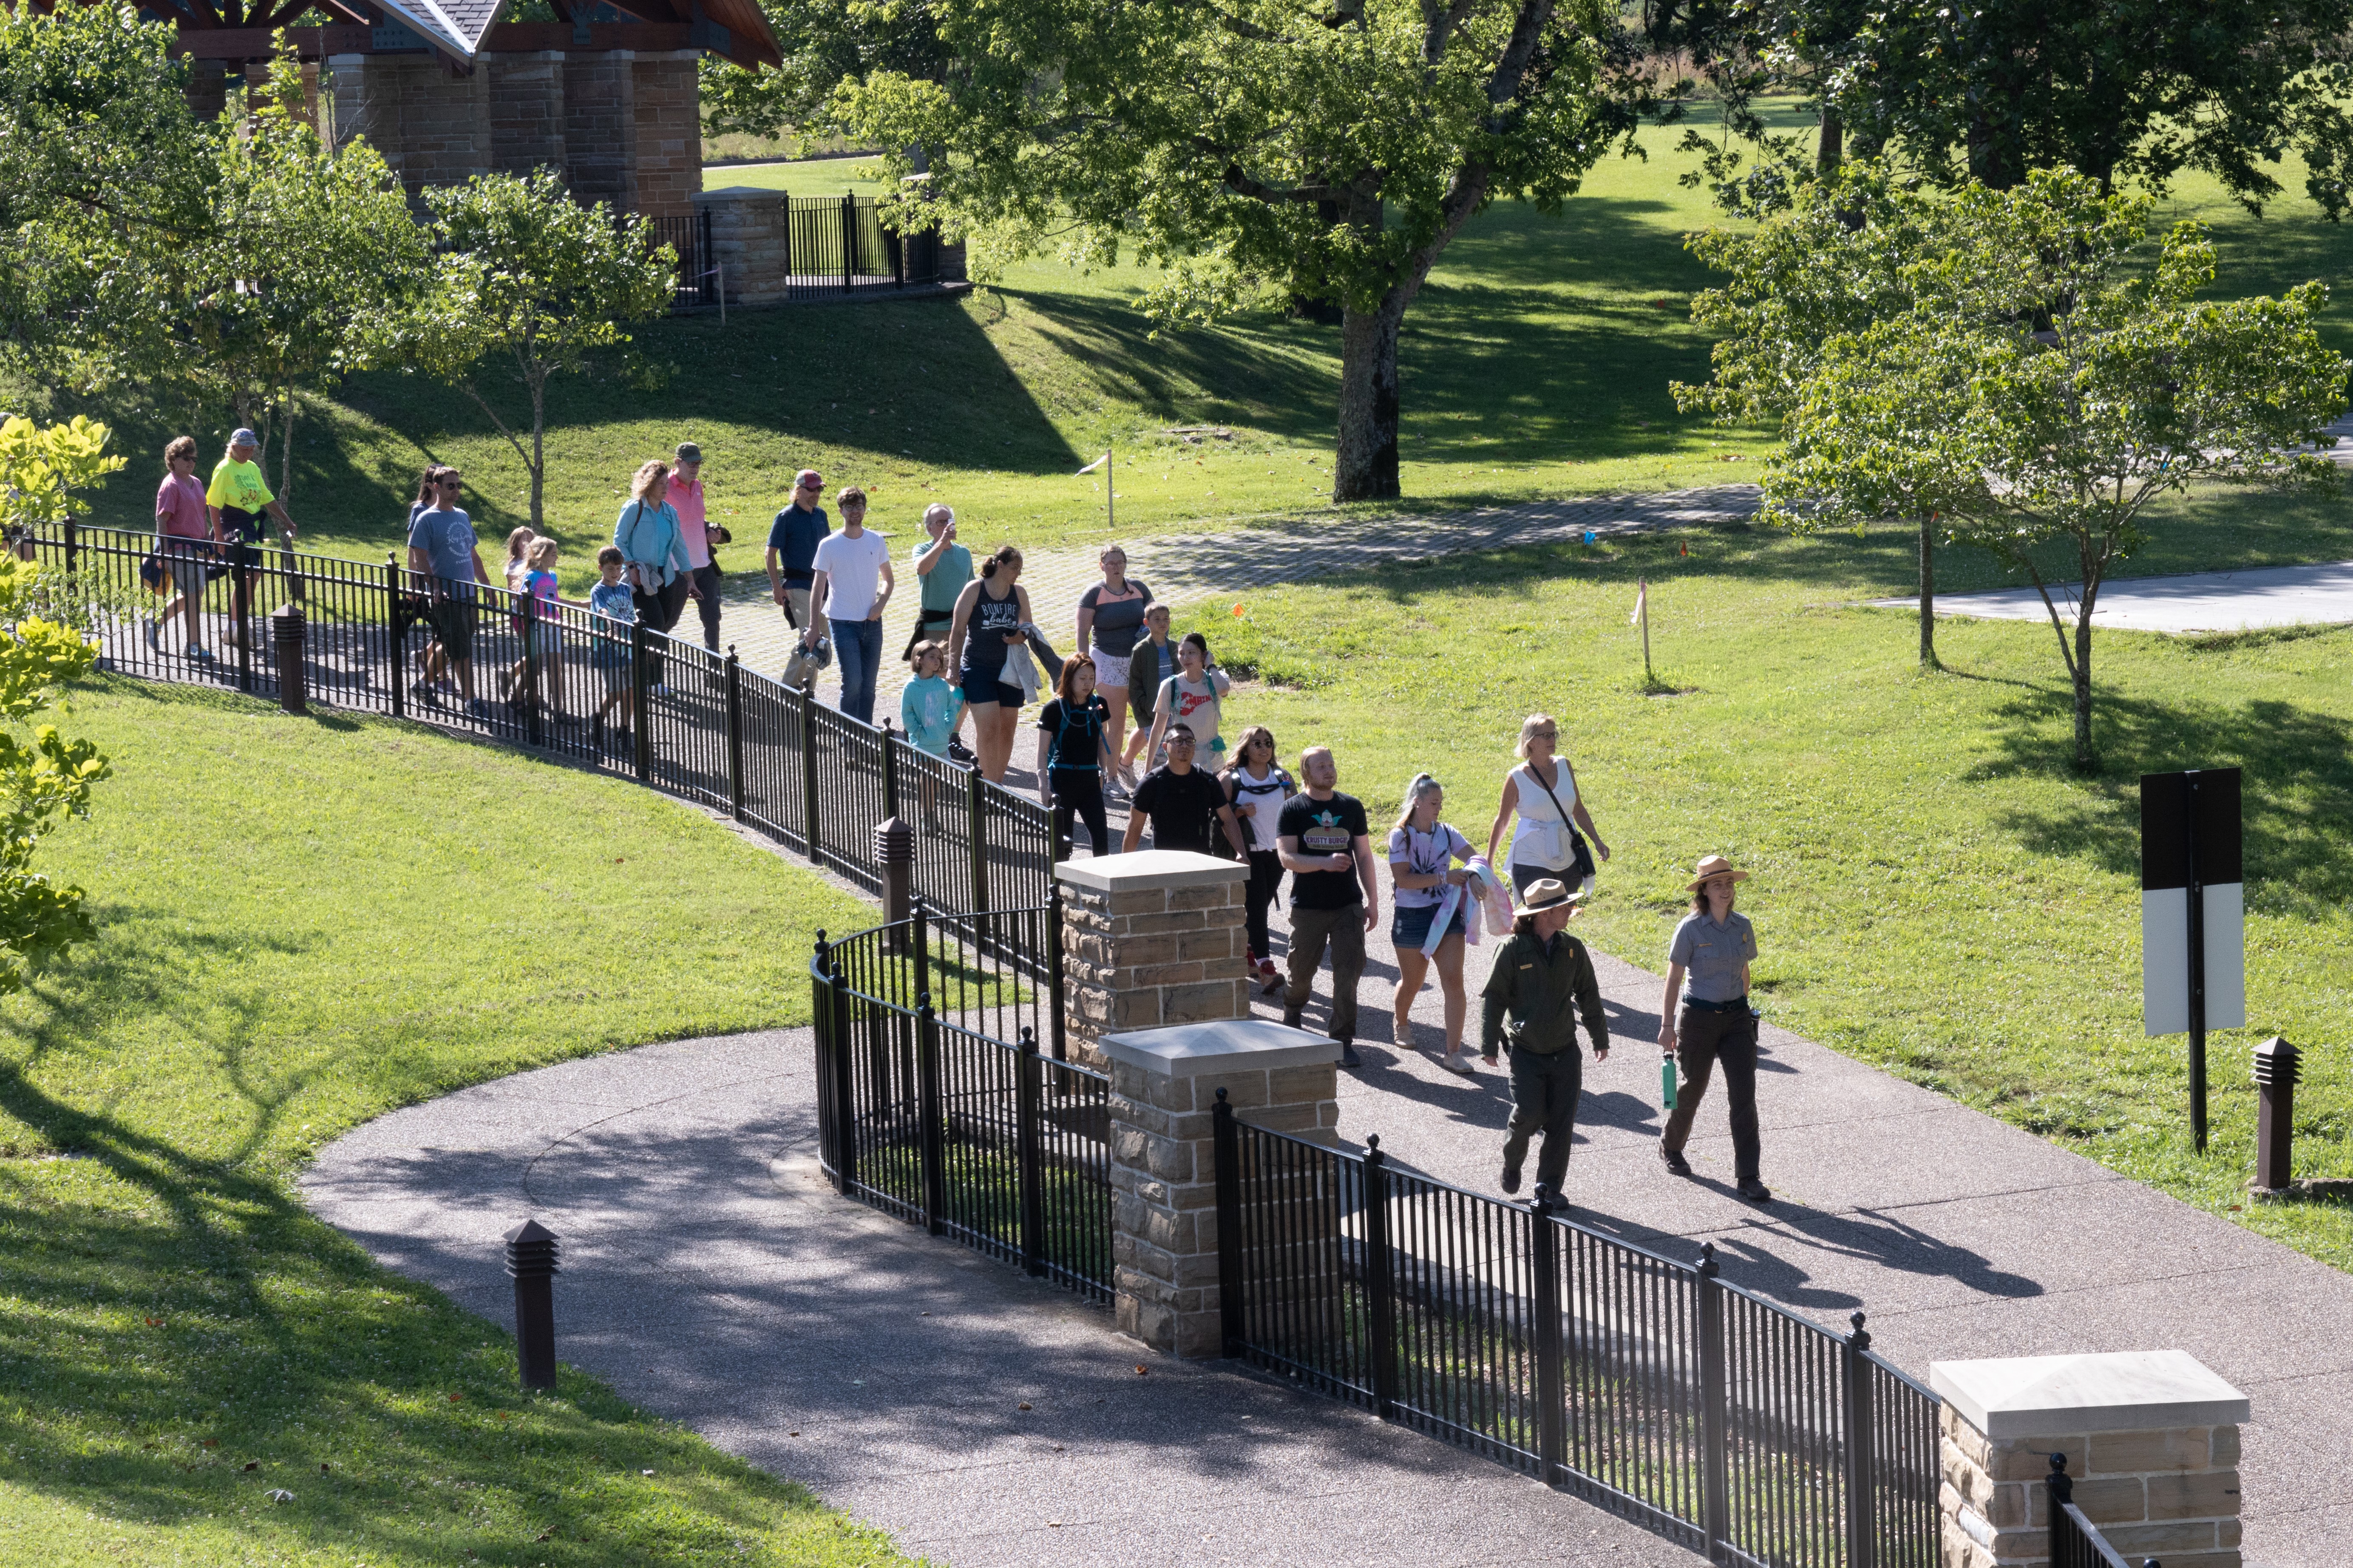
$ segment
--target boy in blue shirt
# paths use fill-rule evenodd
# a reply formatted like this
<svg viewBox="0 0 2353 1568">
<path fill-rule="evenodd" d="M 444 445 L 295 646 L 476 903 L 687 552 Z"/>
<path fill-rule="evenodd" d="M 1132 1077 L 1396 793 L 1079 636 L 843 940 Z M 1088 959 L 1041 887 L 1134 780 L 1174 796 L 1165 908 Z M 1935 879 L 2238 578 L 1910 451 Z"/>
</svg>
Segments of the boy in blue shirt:
<svg viewBox="0 0 2353 1568">
<path fill-rule="evenodd" d="M 798 473 L 790 504 L 776 515 L 766 547 L 765 559 L 774 601 L 783 609 L 788 625 L 797 630 L 815 626 L 815 637 L 806 640 L 813 647 L 827 637 L 828 628 L 821 606 L 811 603 L 816 550 L 830 532 L 829 517 L 818 503 L 824 480 L 816 469 L 804 469 Z M 818 661 L 802 647 L 804 639 L 797 638 L 782 676 L 784 684 L 807 690 L 813 688 Z"/>
<path fill-rule="evenodd" d="M 623 575 L 627 559 L 617 546 L 606 545 L 596 555 L 601 580 L 590 592 L 588 603 L 591 615 L 618 624 L 615 626 L 599 626 L 594 650 L 594 665 L 603 673 L 605 697 L 591 723 L 592 742 L 602 747 L 606 715 L 618 705 L 623 734 L 633 721 L 633 698 L 629 667 L 631 653 L 630 627 L 636 620 L 635 598 Z"/>
</svg>

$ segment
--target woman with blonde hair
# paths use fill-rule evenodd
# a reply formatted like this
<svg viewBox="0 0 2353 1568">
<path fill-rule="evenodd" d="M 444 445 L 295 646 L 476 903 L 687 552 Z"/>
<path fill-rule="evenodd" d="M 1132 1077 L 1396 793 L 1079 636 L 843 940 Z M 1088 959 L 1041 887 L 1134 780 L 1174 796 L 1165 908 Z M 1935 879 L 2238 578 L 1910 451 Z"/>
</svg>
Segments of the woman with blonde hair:
<svg viewBox="0 0 2353 1568">
<path fill-rule="evenodd" d="M 1089 587 L 1080 600 L 1076 619 L 1078 650 L 1090 656 L 1097 666 L 1099 689 L 1109 692 L 1106 766 L 1113 781 L 1132 790 L 1137 780 L 1124 761 L 1132 657 L 1154 595 L 1146 583 L 1126 576 L 1127 559 L 1121 546 L 1110 543 L 1098 553 L 1102 582 Z M 1152 721 L 1149 713 L 1136 714 L 1139 729 Z"/>
<path fill-rule="evenodd" d="M 974 718 L 976 763 L 984 778 L 1001 783 L 1012 752 L 1019 711 L 1025 700 L 1021 687 L 1005 678 L 1008 651 L 1028 640 L 1023 626 L 1033 620 L 1028 593 L 1017 583 L 1024 562 L 1020 552 L 1010 543 L 1001 545 L 981 566 L 980 574 L 957 595 L 947 645 L 957 658 L 962 691 Z"/>
<path fill-rule="evenodd" d="M 1567 758 L 1557 755 L 1558 726 L 1552 715 L 1536 712 L 1524 721 L 1516 751 L 1522 763 L 1506 773 L 1485 858 L 1493 865 L 1504 828 L 1516 810 L 1520 821 L 1514 836 L 1508 873 L 1515 889 L 1523 895 L 1539 879 L 1558 879 L 1582 895 L 1590 893 L 1595 880 L 1595 855 L 1607 863 L 1612 852 L 1594 826 Z"/>
<path fill-rule="evenodd" d="M 690 560 L 676 510 L 667 500 L 670 466 L 659 458 L 643 463 L 631 482 L 632 501 L 622 506 L 611 542 L 624 552 L 624 580 L 631 589 L 638 618 L 649 630 L 666 634 L 675 626 L 692 590 Z M 659 657 L 649 658 L 649 685 L 652 695 L 667 695 Z"/>
<path fill-rule="evenodd" d="M 1444 1047 L 1438 1065 L 1462 1077 L 1473 1074 L 1471 1057 L 1462 1041 L 1468 1005 L 1461 965 L 1470 921 L 1477 914 L 1468 893 L 1457 894 L 1447 910 L 1446 889 L 1464 888 L 1472 877 L 1466 867 L 1474 851 L 1462 835 L 1441 820 L 1444 789 L 1429 773 L 1418 773 L 1407 788 L 1398 819 L 1389 836 L 1388 855 L 1393 883 L 1391 937 L 1400 974 L 1393 1004 L 1394 1040 L 1400 1048 L 1410 1048 L 1410 1010 L 1435 958 L 1443 997 Z M 1447 921 L 1433 948 L 1430 938 L 1442 909 Z"/>
<path fill-rule="evenodd" d="M 212 658 L 202 643 L 201 613 L 207 572 L 206 557 L 216 555 L 217 534 L 210 520 L 203 484 L 194 477 L 200 451 L 194 437 L 184 436 L 174 438 L 164 449 L 165 472 L 155 497 L 156 552 L 176 593 L 148 625 L 146 635 L 149 647 L 160 649 L 160 628 L 177 612 L 185 616 L 186 658 L 195 661 Z"/>
</svg>

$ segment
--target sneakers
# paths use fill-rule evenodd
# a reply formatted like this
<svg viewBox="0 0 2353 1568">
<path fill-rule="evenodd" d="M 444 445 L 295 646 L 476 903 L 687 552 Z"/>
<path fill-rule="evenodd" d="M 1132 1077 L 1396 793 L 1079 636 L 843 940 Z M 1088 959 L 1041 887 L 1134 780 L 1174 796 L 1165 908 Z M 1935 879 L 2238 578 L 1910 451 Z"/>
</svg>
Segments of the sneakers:
<svg viewBox="0 0 2353 1568">
<path fill-rule="evenodd" d="M 202 662 L 214 662 L 215 657 L 211 651 L 200 644 L 190 644 L 185 650 L 185 657 L 192 661 Z"/>
<path fill-rule="evenodd" d="M 1364 1062 L 1355 1049 L 1351 1040 L 1343 1039 L 1338 1042 L 1343 1049 L 1337 1064 L 1340 1068 L 1352 1069 L 1363 1067 Z"/>
<path fill-rule="evenodd" d="M 1472 1061 L 1472 1054 L 1466 1050 L 1443 1053 L 1437 1063 L 1444 1070 L 1461 1077 L 1474 1077 L 1475 1073 Z"/>
<path fill-rule="evenodd" d="M 1520 1191 L 1522 1184 L 1522 1172 L 1518 1166 L 1506 1166 L 1501 1173 L 1499 1183 L 1502 1191 L 1508 1194 L 1515 1194 Z"/>
<path fill-rule="evenodd" d="M 1737 1184 L 1737 1193 L 1743 1197 L 1756 1203 L 1769 1203 L 1772 1199 L 1771 1191 L 1756 1176 L 1741 1178 Z"/>
<path fill-rule="evenodd" d="M 411 686 L 411 694 L 423 703 L 437 707 L 441 705 L 441 700 L 436 689 L 425 680 L 418 680 Z"/>
<path fill-rule="evenodd" d="M 160 651 L 160 634 L 159 626 L 154 620 L 149 620 L 145 626 L 144 630 L 145 642 L 151 650 Z"/>
<path fill-rule="evenodd" d="M 1286 982 L 1271 958 L 1260 958 L 1256 967 L 1256 975 L 1262 994 L 1272 995 L 1282 992 Z"/>
<path fill-rule="evenodd" d="M 666 698 L 671 695 L 671 690 L 666 684 L 658 682 L 649 688 L 649 696 L 659 698 Z"/>
<path fill-rule="evenodd" d="M 950 761 L 967 767 L 974 765 L 976 760 L 974 752 L 963 744 L 959 737 L 951 734 L 947 745 L 947 753 Z"/>
<path fill-rule="evenodd" d="M 1688 1161 L 1680 1151 L 1670 1149 L 1662 1142 L 1659 1146 L 1660 1156 L 1666 1168 L 1674 1175 L 1687 1177 L 1693 1173 Z"/>
</svg>

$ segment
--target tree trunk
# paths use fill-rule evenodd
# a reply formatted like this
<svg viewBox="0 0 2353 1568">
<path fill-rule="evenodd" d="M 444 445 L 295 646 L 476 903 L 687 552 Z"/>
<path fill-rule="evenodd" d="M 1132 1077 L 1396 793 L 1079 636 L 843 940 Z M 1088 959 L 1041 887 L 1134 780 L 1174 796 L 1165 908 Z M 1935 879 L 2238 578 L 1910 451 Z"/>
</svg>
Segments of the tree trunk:
<svg viewBox="0 0 2353 1568">
<path fill-rule="evenodd" d="M 290 464 L 297 410 L 294 393 L 289 388 L 284 409 L 282 440 L 280 457 L 280 481 L 276 496 L 283 503 L 290 493 Z"/>
<path fill-rule="evenodd" d="M 2073 668 L 2075 767 L 2080 772 L 2089 773 L 2097 765 L 2092 741 L 2092 691 L 2090 669 L 2093 600 L 2089 585 L 2080 604 L 2075 628 L 2075 656 Z"/>
<path fill-rule="evenodd" d="M 544 408 L 543 382 L 534 382 L 532 386 L 533 405 L 533 441 L 530 463 L 530 514 L 532 526 L 536 532 L 542 526 L 544 465 L 543 453 Z"/>
<path fill-rule="evenodd" d="M 1398 351 L 1403 314 L 1412 290 L 1392 286 L 1374 312 L 1345 309 L 1341 324 L 1342 363 L 1333 497 L 1335 502 L 1397 499 L 1401 493 L 1399 472 L 1399 391 Z"/>
<path fill-rule="evenodd" d="M 1843 128 L 1835 107 L 1826 104 L 1822 107 L 1817 156 L 1817 171 L 1826 173 L 1839 165 L 1842 158 Z"/>
<path fill-rule="evenodd" d="M 1919 661 L 1922 668 L 1939 669 L 1941 666 L 1934 645 L 1934 598 L 1935 587 L 1933 556 L 1935 513 L 1922 516 L 1919 528 L 1918 560 Z"/>
</svg>

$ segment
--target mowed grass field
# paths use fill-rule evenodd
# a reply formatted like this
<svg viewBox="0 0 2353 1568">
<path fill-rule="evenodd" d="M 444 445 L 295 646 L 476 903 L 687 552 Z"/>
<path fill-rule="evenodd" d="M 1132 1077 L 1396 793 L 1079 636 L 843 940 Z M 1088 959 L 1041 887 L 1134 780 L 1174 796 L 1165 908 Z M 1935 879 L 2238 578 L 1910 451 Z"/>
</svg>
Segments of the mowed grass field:
<svg viewBox="0 0 2353 1568">
<path fill-rule="evenodd" d="M 794 307 L 668 319 L 645 327 L 640 343 L 670 374 L 658 390 L 562 377 L 551 387 L 547 530 L 565 542 L 566 584 L 584 588 L 636 464 L 689 437 L 703 445 L 713 512 L 736 536 L 722 564 L 756 572 L 769 521 L 804 464 L 873 492 L 875 526 L 908 534 L 932 500 L 957 506 L 968 541 L 1050 546 L 1105 537 L 1103 479 L 1075 470 L 1115 445 L 1121 535 L 1327 516 L 1338 331 L 1262 312 L 1155 338 L 1135 305 L 1151 275 L 1134 265 L 1086 273 L 1047 258 L 1012 264 L 966 299 Z M 1690 164 L 1668 131 L 1645 134 L 1646 161 L 1607 157 L 1557 214 L 1504 202 L 1475 218 L 1450 249 L 1408 317 L 1402 348 L 1405 512 L 1567 494 L 1683 487 L 1752 477 L 1768 432 L 1719 429 L 1675 412 L 1668 384 L 1705 377 L 1708 341 L 1689 321 L 1690 301 L 1710 277 L 1683 249 L 1683 236 L 1718 220 L 1704 195 L 1676 184 Z M 292 508 L 311 547 L 377 559 L 396 544 L 418 471 L 429 460 L 464 468 L 480 531 L 492 542 L 528 519 L 523 467 L 475 408 L 449 389 L 393 369 L 351 377 L 333 399 L 308 406 L 297 437 Z M 2298 201 L 2251 220 L 2203 182 L 2184 180 L 2165 212 L 2216 224 L 2226 293 L 2274 292 L 2308 278 L 2339 279 L 2353 255 L 2353 228 L 2323 223 Z M 163 440 L 175 430 L 123 407 L 90 409 L 117 422 L 133 466 L 97 498 L 97 521 L 144 529 Z M 875 189 L 871 159 L 712 169 L 709 185 L 757 185 L 814 195 Z M 210 460 L 231 419 L 224 408 L 197 430 Z M 1232 431 L 1193 446 L 1165 432 L 1189 424 Z M 2353 344 L 2353 306 L 2338 300 L 2329 331 Z"/>
<path fill-rule="evenodd" d="M 857 904 L 699 815 L 644 790 L 386 722 L 289 716 L 220 695 L 105 680 L 77 693 L 67 730 L 96 737 L 116 765 L 90 822 L 65 827 L 42 852 L 47 870 L 90 889 L 101 935 L 0 1011 L 0 1562 L 11 1564 L 406 1565 L 891 1564 L 888 1541 L 567 1369 L 554 1397 L 522 1395 L 506 1332 L 384 1268 L 301 1208 L 291 1181 L 311 1151 L 382 1110 L 539 1064 L 659 1038 L 802 1022 L 814 930 L 868 923 Z"/>
<path fill-rule="evenodd" d="M 1324 742 L 1383 832 L 1411 774 L 1428 769 L 1447 786 L 1447 817 L 1482 848 L 1522 716 L 1554 713 L 1598 826 L 1616 854 L 1577 931 L 1603 950 L 1659 972 L 1694 861 L 1718 851 L 1756 873 L 1740 896 L 1760 935 L 1756 990 L 1774 1022 L 1993 1113 L 2332 1263 L 2353 1269 L 2353 1207 L 2250 1201 L 2254 1118 L 2249 1048 L 2276 1032 L 2307 1050 L 2296 1113 L 2298 1174 L 2353 1176 L 2353 1073 L 2343 1021 L 2353 1004 L 2353 628 L 2185 639 L 2100 631 L 2094 651 L 2100 773 L 2072 771 L 2070 689 L 2047 624 L 1947 621 L 1938 627 L 1944 674 L 1917 669 L 1915 616 L 1857 605 L 1908 587 L 1914 536 L 1896 529 L 1801 541 L 1744 527 L 1468 557 L 1250 595 L 1182 617 L 1249 679 L 1227 706 L 1227 730 L 1269 722 L 1286 758 Z M 2185 1040 L 2141 1035 L 2137 775 L 2228 764 L 2244 769 L 2248 1029 L 2211 1037 L 2214 1140 L 2202 1160 L 2190 1150 Z M 2353 557 L 2344 501 L 2206 496 L 2172 512 L 2142 571 Z M 1640 633 L 1627 623 L 1646 576 L 1660 695 L 1645 690 Z M 1951 590 L 2000 583 L 1985 559 L 1948 551 L 1939 571 Z M 1802 1197 L 1804 1171 L 1778 1174 Z"/>
</svg>

